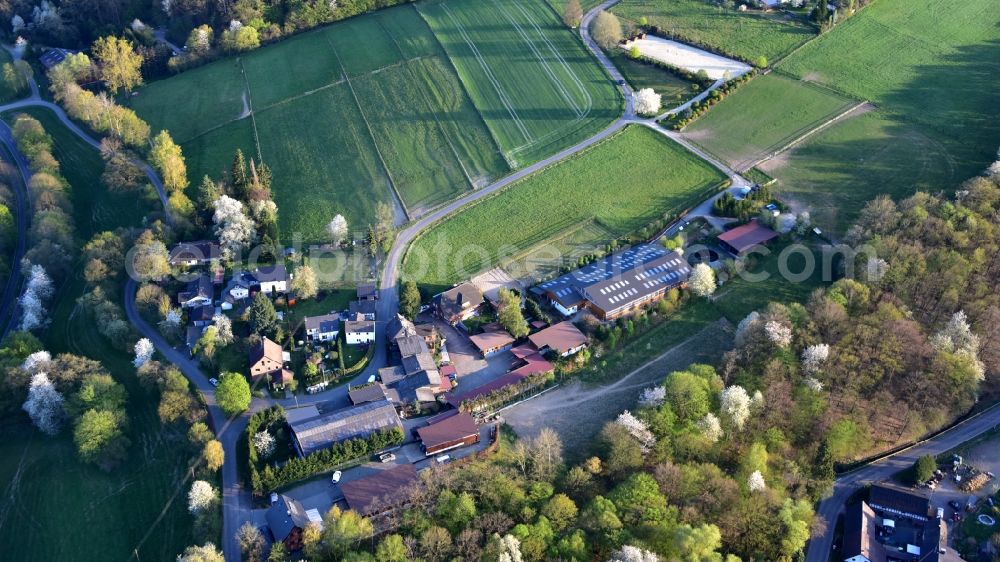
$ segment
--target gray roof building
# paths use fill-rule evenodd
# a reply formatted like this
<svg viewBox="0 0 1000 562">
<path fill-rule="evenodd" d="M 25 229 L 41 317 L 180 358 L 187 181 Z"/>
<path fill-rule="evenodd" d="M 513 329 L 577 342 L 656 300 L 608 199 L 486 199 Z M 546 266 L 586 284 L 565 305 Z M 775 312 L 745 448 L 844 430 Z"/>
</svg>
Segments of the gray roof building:
<svg viewBox="0 0 1000 562">
<path fill-rule="evenodd" d="M 376 314 L 377 302 L 370 300 L 365 300 L 363 301 L 353 301 L 349 303 L 349 312 L 351 317 L 355 317 L 357 314 L 361 314 L 370 319 L 374 319 Z"/>
<path fill-rule="evenodd" d="M 338 442 L 354 438 L 365 438 L 376 432 L 396 427 L 402 429 L 401 422 L 392 403 L 387 400 L 364 403 L 310 419 L 290 423 L 294 443 L 300 455 L 306 456 L 316 451 L 327 448 Z"/>
<path fill-rule="evenodd" d="M 300 502 L 281 493 L 276 502 L 265 512 L 265 518 L 276 541 L 285 541 L 297 528 L 299 532 L 306 527 L 311 520 L 310 515 Z"/>
<path fill-rule="evenodd" d="M 437 365 L 430 353 L 426 352 L 414 355 L 404 356 L 402 362 L 403 369 L 407 375 L 413 374 L 420 371 L 437 369 Z"/>
<path fill-rule="evenodd" d="M 308 334 L 314 331 L 322 333 L 338 332 L 341 319 L 340 314 L 336 313 L 324 314 L 326 315 L 310 316 L 305 318 L 305 328 Z"/>
<path fill-rule="evenodd" d="M 379 369 L 379 378 L 385 386 L 393 386 L 407 376 L 402 366 L 395 365 L 397 366 L 384 367 Z"/>
<path fill-rule="evenodd" d="M 258 283 L 274 282 L 287 281 L 289 278 L 288 273 L 284 265 L 275 265 L 273 266 L 265 266 L 257 269 L 253 272 L 253 276 Z"/>
<path fill-rule="evenodd" d="M 364 404 L 365 403 L 382 401 L 386 399 L 386 394 L 385 389 L 380 383 L 376 382 L 349 389 L 348 394 L 349 398 L 354 405 Z"/>
</svg>

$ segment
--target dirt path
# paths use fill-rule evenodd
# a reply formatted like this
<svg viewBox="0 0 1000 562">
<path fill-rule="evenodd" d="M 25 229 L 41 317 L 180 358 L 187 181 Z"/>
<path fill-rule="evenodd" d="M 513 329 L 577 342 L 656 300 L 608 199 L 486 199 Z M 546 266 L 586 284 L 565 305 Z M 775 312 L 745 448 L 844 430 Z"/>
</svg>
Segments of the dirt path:
<svg viewBox="0 0 1000 562">
<path fill-rule="evenodd" d="M 644 389 L 660 383 L 667 374 L 697 362 L 714 362 L 732 343 L 731 326 L 721 319 L 629 373 L 611 384 L 589 385 L 577 381 L 509 408 L 501 413 L 506 422 L 521 436 L 535 435 L 542 427 L 550 427 L 561 435 L 566 450 L 587 453 L 589 445 L 605 423 L 615 417 L 624 410 L 633 408 Z"/>
</svg>

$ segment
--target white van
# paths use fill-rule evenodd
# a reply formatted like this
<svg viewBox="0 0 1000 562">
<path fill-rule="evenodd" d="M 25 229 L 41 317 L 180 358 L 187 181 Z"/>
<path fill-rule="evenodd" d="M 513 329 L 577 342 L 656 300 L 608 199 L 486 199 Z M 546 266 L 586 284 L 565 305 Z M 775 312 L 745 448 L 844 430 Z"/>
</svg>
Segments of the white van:
<svg viewBox="0 0 1000 562">
<path fill-rule="evenodd" d="M 451 459 L 450 455 L 446 454 L 444 454 L 436 457 L 436 462 L 440 464 L 444 464 L 450 461 Z"/>
</svg>

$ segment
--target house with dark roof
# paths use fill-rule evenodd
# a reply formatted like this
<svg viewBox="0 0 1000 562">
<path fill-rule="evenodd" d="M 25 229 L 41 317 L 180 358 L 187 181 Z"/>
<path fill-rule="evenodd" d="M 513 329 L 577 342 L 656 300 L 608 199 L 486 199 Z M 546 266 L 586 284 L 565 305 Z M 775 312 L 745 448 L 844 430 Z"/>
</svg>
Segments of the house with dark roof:
<svg viewBox="0 0 1000 562">
<path fill-rule="evenodd" d="M 450 450 L 478 443 L 480 439 L 479 429 L 476 424 L 474 419 L 469 413 L 455 413 L 416 430 L 426 456 L 436 455 Z"/>
<path fill-rule="evenodd" d="M 274 540 L 282 542 L 289 553 L 297 551 L 303 547 L 302 532 L 309 523 L 313 522 L 322 525 L 322 517 L 317 509 L 306 510 L 300 502 L 280 493 L 277 499 L 264 514 Z"/>
<path fill-rule="evenodd" d="M 344 320 L 345 342 L 349 345 L 359 345 L 374 342 L 375 338 L 375 321 L 366 319 L 363 315 L 360 314 Z"/>
<path fill-rule="evenodd" d="M 846 562 L 882 562 L 886 560 L 885 550 L 879 541 L 878 518 L 869 505 L 864 502 L 860 502 L 849 507 L 844 521 L 843 557 Z"/>
<path fill-rule="evenodd" d="M 376 320 L 376 314 L 377 304 L 375 301 L 367 300 L 362 301 L 353 301 L 349 303 L 349 313 L 350 317 L 354 317 L 361 315 L 367 320 L 372 321 Z"/>
<path fill-rule="evenodd" d="M 938 562 L 941 539 L 944 534 L 945 521 L 939 519 L 928 498 L 894 487 L 874 484 L 869 490 L 868 499 L 848 507 L 844 522 L 842 558 L 846 562 Z"/>
<path fill-rule="evenodd" d="M 402 430 L 402 424 L 393 404 L 387 400 L 364 403 L 308 419 L 289 422 L 295 448 L 301 456 L 306 456 L 319 450 L 327 448 L 336 443 L 355 438 L 366 438 L 377 432 L 397 428 Z"/>
<path fill-rule="evenodd" d="M 251 349 L 249 356 L 249 370 L 251 379 L 255 382 L 264 377 L 270 377 L 271 382 L 276 385 L 282 386 L 292 381 L 295 375 L 283 366 L 287 360 L 281 345 L 264 336 L 260 342 Z"/>
<path fill-rule="evenodd" d="M 288 283 L 290 277 L 284 265 L 263 266 L 256 270 L 251 274 L 260 287 L 261 292 L 270 295 L 277 293 L 286 293 L 288 290 Z"/>
<path fill-rule="evenodd" d="M 549 349 L 562 357 L 573 355 L 587 346 L 588 339 L 574 324 L 568 321 L 564 321 L 548 327 L 528 336 L 529 341 L 542 353 Z"/>
<path fill-rule="evenodd" d="M 339 333 L 341 322 L 340 314 L 336 313 L 331 313 L 323 315 L 306 317 L 304 321 L 306 338 L 307 340 L 315 342 L 321 342 L 332 341 L 336 339 Z"/>
<path fill-rule="evenodd" d="M 366 517 L 377 517 L 404 506 L 407 496 L 406 489 L 419 482 L 419 475 L 412 464 L 407 463 L 394 466 L 390 468 L 378 471 L 368 476 L 343 483 L 340 487 L 349 508 L 354 511 Z"/>
<path fill-rule="evenodd" d="M 669 290 L 685 286 L 690 272 L 690 266 L 680 253 L 667 250 L 658 244 L 640 244 L 609 256 L 532 288 L 532 292 L 548 302 L 564 316 L 571 316 L 586 307 L 602 320 L 613 320 L 636 311 L 643 306 L 661 299 Z"/>
<path fill-rule="evenodd" d="M 438 295 L 433 298 L 433 306 L 436 313 L 443 319 L 453 325 L 457 324 L 476 315 L 480 307 L 484 302 L 484 297 L 479 288 L 467 282 L 458 285 Z"/>
<path fill-rule="evenodd" d="M 205 304 L 193 308 L 189 313 L 189 322 L 194 326 L 203 328 L 206 327 L 212 323 L 217 309 L 211 304 Z"/>
<path fill-rule="evenodd" d="M 470 341 L 485 359 L 496 355 L 511 348 L 515 340 L 508 332 L 502 329 L 497 329 L 469 336 Z"/>
<path fill-rule="evenodd" d="M 173 266 L 182 266 L 191 267 L 208 264 L 221 258 L 221 248 L 217 242 L 211 241 L 197 241 L 193 242 L 182 242 L 177 244 L 172 247 L 169 253 L 169 263 Z"/>
<path fill-rule="evenodd" d="M 373 284 L 358 284 L 356 291 L 358 300 L 371 300 L 373 301 L 378 299 L 378 292 L 377 287 Z"/>
<path fill-rule="evenodd" d="M 772 239 L 778 236 L 777 232 L 763 225 L 755 218 L 747 223 L 720 234 L 717 238 L 722 246 L 727 250 L 738 256 L 742 256 L 750 250 L 761 245 L 765 244 Z"/>
<path fill-rule="evenodd" d="M 188 283 L 186 289 L 178 294 L 177 298 L 178 304 L 184 308 L 193 308 L 213 303 L 214 289 L 211 277 L 206 274 L 200 274 L 198 278 Z"/>
</svg>

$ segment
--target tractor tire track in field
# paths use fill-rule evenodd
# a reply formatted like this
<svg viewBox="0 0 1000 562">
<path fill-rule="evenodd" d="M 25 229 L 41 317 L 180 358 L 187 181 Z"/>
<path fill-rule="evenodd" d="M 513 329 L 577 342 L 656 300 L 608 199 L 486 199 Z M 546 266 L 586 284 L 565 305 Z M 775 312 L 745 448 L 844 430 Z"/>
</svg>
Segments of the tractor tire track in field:
<svg viewBox="0 0 1000 562">
<path fill-rule="evenodd" d="M 469 35 L 464 27 L 460 24 L 446 4 L 442 4 L 441 7 L 474 55 L 484 72 L 487 78 L 493 86 L 505 108 L 511 117 L 514 123 L 525 139 L 529 143 L 533 141 L 532 136 L 515 110 L 509 97 L 490 68 L 485 59 Z"/>
<path fill-rule="evenodd" d="M 244 102 L 244 114 L 250 117 L 258 159 L 258 161 L 263 161 L 262 153 L 260 144 L 258 131 L 253 111 L 251 87 L 242 62 L 242 58 L 239 58 L 240 70 L 245 83 Z"/>
<path fill-rule="evenodd" d="M 584 117 L 589 114 L 593 107 L 593 100 L 591 95 L 577 74 L 573 71 L 559 51 L 539 26 L 537 22 L 524 7 L 522 4 L 517 4 L 518 10 L 523 14 L 538 36 L 546 45 L 558 64 L 562 67 L 584 97 L 586 107 L 584 111 Z"/>
</svg>

